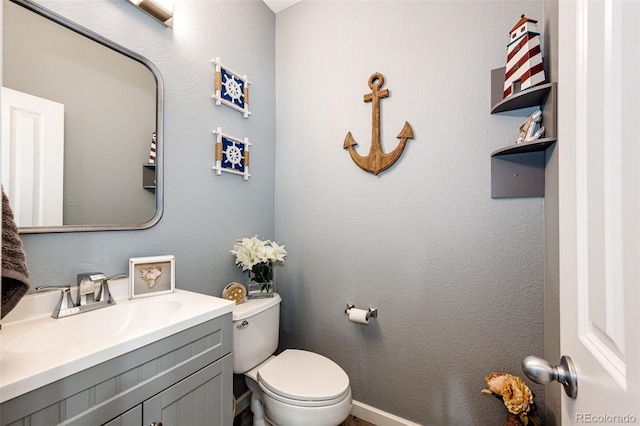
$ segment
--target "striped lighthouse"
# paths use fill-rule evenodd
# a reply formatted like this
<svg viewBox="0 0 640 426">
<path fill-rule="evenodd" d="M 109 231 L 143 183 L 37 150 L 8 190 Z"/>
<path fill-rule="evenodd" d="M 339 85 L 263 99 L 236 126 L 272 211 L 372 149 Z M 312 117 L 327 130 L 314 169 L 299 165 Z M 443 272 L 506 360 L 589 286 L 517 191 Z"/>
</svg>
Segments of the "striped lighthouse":
<svg viewBox="0 0 640 426">
<path fill-rule="evenodd" d="M 545 82 L 545 76 L 540 45 L 540 35 L 537 31 L 537 21 L 529 19 L 522 15 L 520 20 L 510 31 L 510 41 L 507 47 L 507 61 L 504 86 L 503 99 L 510 95 Z"/>
</svg>

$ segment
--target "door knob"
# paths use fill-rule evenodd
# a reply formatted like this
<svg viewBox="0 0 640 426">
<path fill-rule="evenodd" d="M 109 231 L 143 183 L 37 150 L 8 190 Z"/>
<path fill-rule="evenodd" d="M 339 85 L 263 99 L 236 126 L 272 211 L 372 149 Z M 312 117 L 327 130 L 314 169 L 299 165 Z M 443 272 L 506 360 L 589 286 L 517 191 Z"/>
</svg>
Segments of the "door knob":
<svg viewBox="0 0 640 426">
<path fill-rule="evenodd" d="M 555 381 L 560 382 L 563 386 L 566 394 L 571 398 L 576 399 L 578 390 L 577 379 L 577 374 L 573 363 L 570 357 L 566 356 L 562 356 L 559 365 L 555 366 L 543 359 L 533 356 L 527 356 L 522 363 L 522 369 L 529 378 L 535 382 L 541 384 L 546 384 Z"/>
</svg>

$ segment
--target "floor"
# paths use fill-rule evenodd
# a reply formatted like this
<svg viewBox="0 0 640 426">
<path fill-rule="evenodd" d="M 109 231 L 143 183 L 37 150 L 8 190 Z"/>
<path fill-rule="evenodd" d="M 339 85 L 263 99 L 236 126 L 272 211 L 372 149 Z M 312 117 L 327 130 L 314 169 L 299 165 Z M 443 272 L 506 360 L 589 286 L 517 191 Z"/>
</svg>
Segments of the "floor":
<svg viewBox="0 0 640 426">
<path fill-rule="evenodd" d="M 252 426 L 252 414 L 249 407 L 247 408 L 240 413 L 239 412 L 234 421 L 234 426 Z M 357 418 L 350 415 L 340 426 L 377 426 L 373 424 Z"/>
</svg>

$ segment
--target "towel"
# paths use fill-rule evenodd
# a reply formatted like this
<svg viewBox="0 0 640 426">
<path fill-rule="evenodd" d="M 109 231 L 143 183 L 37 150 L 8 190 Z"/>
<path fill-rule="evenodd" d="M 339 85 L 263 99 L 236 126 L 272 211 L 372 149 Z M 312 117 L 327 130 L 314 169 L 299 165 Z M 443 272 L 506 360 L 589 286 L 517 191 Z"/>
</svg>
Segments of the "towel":
<svg viewBox="0 0 640 426">
<path fill-rule="evenodd" d="M 26 263 L 26 257 L 21 240 L 18 234 L 18 229 L 15 223 L 13 213 L 3 189 L 2 192 L 2 272 L 0 318 L 4 318 L 18 303 L 30 288 L 29 275 Z"/>
</svg>

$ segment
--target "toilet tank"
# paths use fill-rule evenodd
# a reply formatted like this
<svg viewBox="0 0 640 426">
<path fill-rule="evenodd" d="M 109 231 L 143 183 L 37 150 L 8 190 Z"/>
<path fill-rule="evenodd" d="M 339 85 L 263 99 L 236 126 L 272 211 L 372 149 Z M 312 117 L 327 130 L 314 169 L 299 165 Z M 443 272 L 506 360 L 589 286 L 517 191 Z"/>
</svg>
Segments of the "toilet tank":
<svg viewBox="0 0 640 426">
<path fill-rule="evenodd" d="M 235 306 L 232 316 L 233 322 L 233 373 L 241 374 L 260 364 L 276 351 L 279 339 L 279 318 L 281 298 L 277 293 L 273 297 L 257 299 L 251 299 Z"/>
</svg>

